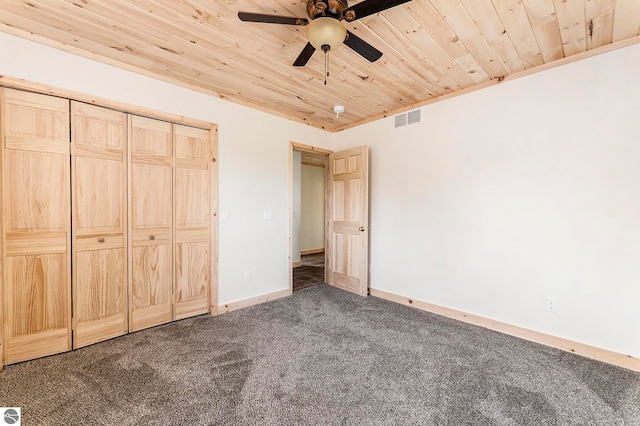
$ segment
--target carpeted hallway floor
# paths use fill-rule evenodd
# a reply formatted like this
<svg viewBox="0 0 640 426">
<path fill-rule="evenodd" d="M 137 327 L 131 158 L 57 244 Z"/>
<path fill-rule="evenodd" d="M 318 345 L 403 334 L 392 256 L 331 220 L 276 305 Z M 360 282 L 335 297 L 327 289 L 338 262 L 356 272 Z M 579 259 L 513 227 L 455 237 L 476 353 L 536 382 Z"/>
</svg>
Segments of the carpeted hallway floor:
<svg viewBox="0 0 640 426">
<path fill-rule="evenodd" d="M 315 253 L 317 254 L 302 255 L 301 260 L 302 266 L 293 269 L 293 290 L 296 291 L 315 285 L 320 284 L 325 282 L 325 263 L 324 265 L 325 258 L 324 253 Z"/>
<path fill-rule="evenodd" d="M 216 317 L 202 316 L 142 331 L 72 352 L 7 367 L 0 375 L 0 406 L 21 406 L 25 425 L 481 425 L 640 425 L 640 374 L 371 297 L 362 298 L 322 284 L 296 292 L 293 296 Z"/>
</svg>

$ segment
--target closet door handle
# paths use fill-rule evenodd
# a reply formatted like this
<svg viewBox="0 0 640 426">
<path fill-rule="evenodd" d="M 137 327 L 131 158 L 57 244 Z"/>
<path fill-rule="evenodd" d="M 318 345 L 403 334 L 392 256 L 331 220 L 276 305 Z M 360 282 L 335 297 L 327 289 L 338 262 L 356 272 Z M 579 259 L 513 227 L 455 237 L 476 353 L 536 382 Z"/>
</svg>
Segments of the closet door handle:
<svg viewBox="0 0 640 426">
<path fill-rule="evenodd" d="M 105 238 L 101 237 L 96 240 L 100 243 L 101 243 L 105 242 Z"/>
<path fill-rule="evenodd" d="M 152 240 L 156 239 L 155 238 L 155 235 L 149 235 L 149 239 Z"/>
</svg>

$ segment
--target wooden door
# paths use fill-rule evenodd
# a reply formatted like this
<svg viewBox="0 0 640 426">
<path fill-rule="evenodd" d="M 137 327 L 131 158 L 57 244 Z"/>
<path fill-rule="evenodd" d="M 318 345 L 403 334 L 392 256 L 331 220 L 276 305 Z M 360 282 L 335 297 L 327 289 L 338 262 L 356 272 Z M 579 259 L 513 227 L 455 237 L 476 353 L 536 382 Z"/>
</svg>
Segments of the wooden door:
<svg viewBox="0 0 640 426">
<path fill-rule="evenodd" d="M 0 105 L 3 135 L 2 156 L 3 201 L 4 323 L 4 363 L 9 364 L 71 350 L 70 203 L 69 100 L 10 89 L 0 89 Z"/>
<path fill-rule="evenodd" d="M 72 101 L 72 148 L 73 272 L 73 307 L 74 349 L 127 333 L 127 271 L 126 258 L 127 188 L 126 184 L 127 168 L 126 146 L 127 140 L 127 121 L 125 113 Z"/>
<path fill-rule="evenodd" d="M 327 218 L 326 247 L 328 251 L 325 259 L 327 280 L 328 284 L 365 296 L 368 292 L 368 217 L 369 213 L 368 198 L 368 146 L 362 146 L 357 148 L 330 154 L 326 188 L 328 205 L 327 210 Z"/>
<path fill-rule="evenodd" d="M 172 321 L 173 316 L 172 244 L 172 123 L 131 115 L 130 120 L 130 183 L 129 222 L 130 258 L 129 271 L 130 276 L 129 325 L 130 332 Z"/>
<path fill-rule="evenodd" d="M 180 319 L 191 316 L 207 313 L 209 309 L 210 267 L 210 193 L 209 184 L 210 180 L 211 138 L 210 131 L 181 125 L 174 125 L 174 224 L 174 251 L 175 259 L 174 268 L 175 296 L 174 319 Z"/>
</svg>

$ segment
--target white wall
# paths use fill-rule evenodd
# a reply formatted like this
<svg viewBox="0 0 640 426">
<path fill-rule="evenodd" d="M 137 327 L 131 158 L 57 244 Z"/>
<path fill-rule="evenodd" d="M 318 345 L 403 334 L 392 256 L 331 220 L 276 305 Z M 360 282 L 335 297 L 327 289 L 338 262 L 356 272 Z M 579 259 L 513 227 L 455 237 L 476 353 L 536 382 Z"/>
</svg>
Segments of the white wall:
<svg viewBox="0 0 640 426">
<path fill-rule="evenodd" d="M 0 74 L 167 112 L 212 122 L 219 124 L 219 209 L 229 211 L 229 221 L 219 221 L 219 303 L 222 304 L 288 288 L 289 284 L 289 169 L 289 142 L 293 141 L 326 148 L 331 138 L 326 132 L 190 90 L 119 69 L 2 33 L 0 33 Z M 263 221 L 263 210 L 272 210 L 273 220 Z M 252 282 L 243 282 L 244 271 L 252 271 Z"/>
<path fill-rule="evenodd" d="M 336 150 L 366 144 L 370 146 L 371 228 L 371 287 L 472 313 L 635 356 L 640 357 L 640 150 L 640 44 L 625 48 L 444 101 L 423 108 L 424 122 L 394 131 L 392 117 L 335 134 Z M 556 315 L 543 310 L 547 295 L 558 299 Z"/>
<path fill-rule="evenodd" d="M 325 203 L 324 168 L 306 165 L 302 165 L 301 186 L 302 186 L 301 213 L 301 239 L 300 244 L 301 250 L 309 250 L 324 249 L 325 244 L 324 235 L 325 228 L 324 223 Z"/>
</svg>

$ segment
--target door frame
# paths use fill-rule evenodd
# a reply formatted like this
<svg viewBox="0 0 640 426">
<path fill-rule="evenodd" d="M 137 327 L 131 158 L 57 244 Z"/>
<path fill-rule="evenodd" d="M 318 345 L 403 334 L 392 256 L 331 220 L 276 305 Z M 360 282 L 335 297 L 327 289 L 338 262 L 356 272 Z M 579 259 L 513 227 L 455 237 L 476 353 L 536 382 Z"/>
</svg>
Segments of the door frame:
<svg viewBox="0 0 640 426">
<path fill-rule="evenodd" d="M 326 175 L 327 171 L 329 154 L 333 154 L 333 151 L 322 148 L 291 141 L 289 147 L 289 158 L 288 162 L 289 166 L 289 209 L 288 207 L 289 227 L 288 245 L 289 249 L 288 258 L 289 282 L 289 295 L 293 294 L 293 263 L 292 259 L 293 255 L 293 155 L 294 151 L 305 152 L 322 155 L 325 157 L 325 185 L 326 183 Z M 325 189 L 325 198 L 324 202 L 325 212 L 325 253 L 327 253 L 326 241 L 327 223 L 326 213 L 328 206 L 328 202 L 326 188 Z M 325 280 L 326 278 L 326 260 L 325 258 Z"/>
</svg>

